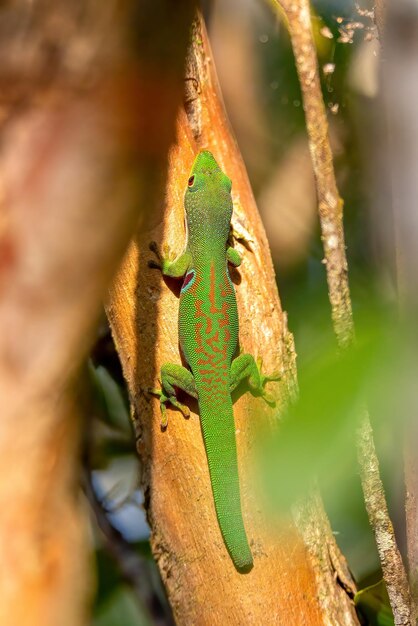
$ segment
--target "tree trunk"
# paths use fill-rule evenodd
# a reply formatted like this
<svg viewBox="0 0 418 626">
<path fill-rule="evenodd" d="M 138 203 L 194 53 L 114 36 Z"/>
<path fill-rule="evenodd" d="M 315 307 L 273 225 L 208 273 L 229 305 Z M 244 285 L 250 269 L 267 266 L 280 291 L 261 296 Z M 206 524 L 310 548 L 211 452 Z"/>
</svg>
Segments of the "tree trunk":
<svg viewBox="0 0 418 626">
<path fill-rule="evenodd" d="M 139 452 L 142 461 L 146 508 L 152 531 L 151 545 L 165 584 L 177 623 L 198 625 L 235 624 L 330 624 L 351 625 L 358 624 L 352 602 L 341 581 L 352 591 L 354 586 L 336 546 L 320 503 L 312 501 L 300 517 L 303 537 L 289 518 L 278 521 L 274 533 L 267 531 L 267 522 L 253 492 L 254 468 L 251 451 L 258 422 L 272 422 L 276 415 L 263 401 L 245 394 L 234 404 L 244 519 L 255 558 L 254 570 L 244 575 L 236 571 L 223 544 L 216 518 L 198 415 L 194 411 L 188 421 L 170 408 L 168 430 L 161 432 L 158 401 L 147 394 L 147 388 L 158 386 L 159 370 L 164 362 L 180 362 L 177 334 L 178 287 L 146 266 L 152 256 L 147 246 L 152 240 L 169 245 L 175 255 L 184 247 L 183 196 L 186 182 L 196 151 L 209 148 L 233 182 L 234 228 L 250 241 L 249 246 L 236 244 L 243 257 L 236 288 L 240 317 L 240 343 L 243 350 L 262 357 L 265 372 L 278 370 L 284 375 L 280 383 L 271 383 L 270 389 L 276 392 L 279 407 L 283 407 L 295 390 L 295 355 L 292 336 L 287 329 L 286 315 L 282 312 L 267 241 L 255 204 L 245 170 L 224 111 L 204 26 L 198 21 L 193 31 L 186 77 L 186 107 L 179 113 L 176 146 L 171 150 L 164 219 L 156 227 L 137 234 L 124 260 L 111 290 L 107 310 L 132 399 Z"/>
</svg>

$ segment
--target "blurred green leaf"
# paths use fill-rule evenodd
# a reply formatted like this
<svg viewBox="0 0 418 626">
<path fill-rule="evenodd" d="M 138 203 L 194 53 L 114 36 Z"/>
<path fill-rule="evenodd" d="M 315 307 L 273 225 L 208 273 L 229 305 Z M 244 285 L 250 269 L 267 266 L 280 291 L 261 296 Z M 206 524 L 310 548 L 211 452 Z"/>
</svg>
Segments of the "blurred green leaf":
<svg viewBox="0 0 418 626">
<path fill-rule="evenodd" d="M 147 558 L 148 559 L 153 563 L 154 563 L 154 558 L 152 554 L 151 549 L 150 543 L 148 539 L 144 540 L 138 541 L 133 544 L 132 544 L 137 551 L 140 555 Z"/>
<path fill-rule="evenodd" d="M 92 626 L 152 626 L 151 622 L 145 614 L 140 608 L 132 592 L 126 586 L 120 586 L 115 593 L 110 596 L 108 600 L 101 608 L 97 616 L 93 619 Z"/>
<path fill-rule="evenodd" d="M 394 626 L 394 620 L 386 588 L 383 581 L 359 591 L 354 598 L 354 602 L 357 610 L 368 622 L 372 626 Z"/>
<path fill-rule="evenodd" d="M 96 611 L 100 611 L 109 598 L 117 589 L 121 584 L 121 578 L 119 570 L 116 566 L 114 560 L 106 550 L 100 548 L 96 550 L 97 591 L 95 599 Z"/>
<path fill-rule="evenodd" d="M 334 340 L 326 340 L 299 368 L 300 393 L 298 401 L 287 410 L 275 436 L 261 439 L 261 458 L 268 489 L 268 494 L 275 504 L 287 508 L 311 487 L 313 477 L 319 476 L 323 485 L 330 489 L 338 490 L 344 475 L 351 463 L 355 432 L 359 417 L 369 395 L 381 390 L 379 381 L 384 381 L 388 393 L 393 389 L 387 385 L 387 365 L 394 357 L 393 331 L 377 317 L 371 315 L 363 325 L 354 347 L 338 353 Z"/>
<path fill-rule="evenodd" d="M 91 363 L 89 368 L 98 403 L 101 409 L 101 415 L 109 425 L 126 434 L 131 436 L 132 432 L 128 410 L 122 391 L 106 369 L 102 366 L 94 367 Z"/>
<path fill-rule="evenodd" d="M 128 626 L 132 623 L 139 625 L 143 624 L 147 626 L 149 622 L 144 614 L 133 591 L 123 582 L 120 570 L 113 557 L 103 548 L 97 548 L 96 555 L 97 587 L 94 610 L 94 620 L 91 626 L 105 626 L 109 625 L 116 626 Z M 131 544 L 131 549 L 146 560 L 147 564 L 141 584 L 143 588 L 152 590 L 162 607 L 167 607 L 168 614 L 170 611 L 157 566 L 152 556 L 149 541 L 143 540 Z M 115 619 L 115 616 L 120 609 L 121 615 Z M 138 621 L 132 622 L 132 618 Z"/>
</svg>

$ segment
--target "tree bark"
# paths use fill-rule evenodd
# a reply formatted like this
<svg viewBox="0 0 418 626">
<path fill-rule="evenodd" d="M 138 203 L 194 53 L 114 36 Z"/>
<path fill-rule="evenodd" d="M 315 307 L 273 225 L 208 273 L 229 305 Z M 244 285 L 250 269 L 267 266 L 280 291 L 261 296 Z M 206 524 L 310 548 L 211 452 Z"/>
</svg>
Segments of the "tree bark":
<svg viewBox="0 0 418 626">
<path fill-rule="evenodd" d="M 177 334 L 178 299 L 179 287 L 147 267 L 147 262 L 152 256 L 148 248 L 149 242 L 166 243 L 176 255 L 182 250 L 185 240 L 183 209 L 185 183 L 197 150 L 209 148 L 233 182 L 234 229 L 251 242 L 245 246 L 238 240 L 237 246 L 243 257 L 243 263 L 235 277 L 240 319 L 240 342 L 243 350 L 262 357 L 265 372 L 278 370 L 284 375 L 280 383 L 269 384 L 282 409 L 296 388 L 294 345 L 278 295 L 268 245 L 244 167 L 226 117 L 218 87 L 212 58 L 203 23 L 197 22 L 193 31 L 186 74 L 186 107 L 179 113 L 176 145 L 171 151 L 163 221 L 154 228 L 140 232 L 132 242 L 111 290 L 107 310 L 132 399 L 139 454 L 142 458 L 145 505 L 152 531 L 151 544 L 178 624 L 288 624 L 358 624 L 352 602 L 344 589 L 337 582 L 330 551 L 337 550 L 329 526 L 323 525 L 323 535 L 306 534 L 306 545 L 291 519 L 278 519 L 274 533 L 267 529 L 268 523 L 253 490 L 254 470 L 252 448 L 258 423 L 275 421 L 276 415 L 263 401 L 244 394 L 234 404 L 244 519 L 255 558 L 254 570 L 244 575 L 236 571 L 223 544 L 216 518 L 199 420 L 195 405 L 190 419 L 186 420 L 177 412 L 169 409 L 168 431 L 161 432 L 158 401 L 150 397 L 146 390 L 159 385 L 159 369 L 164 362 L 180 362 Z M 334 610 L 322 593 L 324 580 L 335 603 Z M 319 563 L 318 544 L 323 546 L 323 563 Z"/>
</svg>

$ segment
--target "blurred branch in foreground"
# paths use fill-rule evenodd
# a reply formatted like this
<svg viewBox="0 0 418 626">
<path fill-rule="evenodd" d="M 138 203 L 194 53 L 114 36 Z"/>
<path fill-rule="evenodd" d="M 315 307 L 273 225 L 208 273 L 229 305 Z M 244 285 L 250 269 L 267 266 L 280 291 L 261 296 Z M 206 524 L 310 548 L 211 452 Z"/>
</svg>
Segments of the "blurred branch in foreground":
<svg viewBox="0 0 418 626">
<path fill-rule="evenodd" d="M 330 300 L 335 333 L 340 347 L 348 347 L 353 340 L 354 332 L 351 303 L 348 281 L 348 267 L 346 258 L 342 217 L 343 203 L 339 195 L 334 172 L 332 155 L 328 134 L 328 125 L 321 91 L 317 61 L 310 20 L 310 6 L 308 0 L 279 0 L 286 15 L 303 97 L 307 128 L 319 202 L 319 212 Z M 368 412 L 363 410 L 358 437 L 358 453 L 365 504 L 374 533 L 384 576 L 396 624 L 410 624 L 410 602 L 408 581 L 397 545 L 385 498 Z"/>
<path fill-rule="evenodd" d="M 161 0 L 141 3 L 141 15 L 135 2 L 116 2 L 61 0 L 54 3 L 38 1 L 2 5 L 0 11 L 1 91 L 1 208 L 0 395 L 0 541 L 1 563 L 0 586 L 0 625 L 5 626 L 79 626 L 87 621 L 87 606 L 92 587 L 86 535 L 86 522 L 79 503 L 79 419 L 71 382 L 92 341 L 101 302 L 139 216 L 161 189 L 155 182 L 164 165 L 174 130 L 174 120 L 182 90 L 181 78 L 192 5 L 184 2 L 181 9 Z"/>
</svg>

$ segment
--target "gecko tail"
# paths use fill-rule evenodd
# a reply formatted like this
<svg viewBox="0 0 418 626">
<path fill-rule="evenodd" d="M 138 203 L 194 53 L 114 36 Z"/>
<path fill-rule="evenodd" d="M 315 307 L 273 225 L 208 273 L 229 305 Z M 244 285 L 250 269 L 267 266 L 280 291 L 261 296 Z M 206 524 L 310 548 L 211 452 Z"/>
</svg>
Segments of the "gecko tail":
<svg viewBox="0 0 418 626">
<path fill-rule="evenodd" d="M 208 462 L 215 507 L 219 525 L 224 542 L 236 568 L 241 572 L 249 572 L 253 566 L 253 559 L 245 529 L 242 515 L 238 469 L 234 419 L 231 401 L 228 397 L 221 409 L 206 411 L 204 407 L 200 407 L 202 428 Z"/>
</svg>

